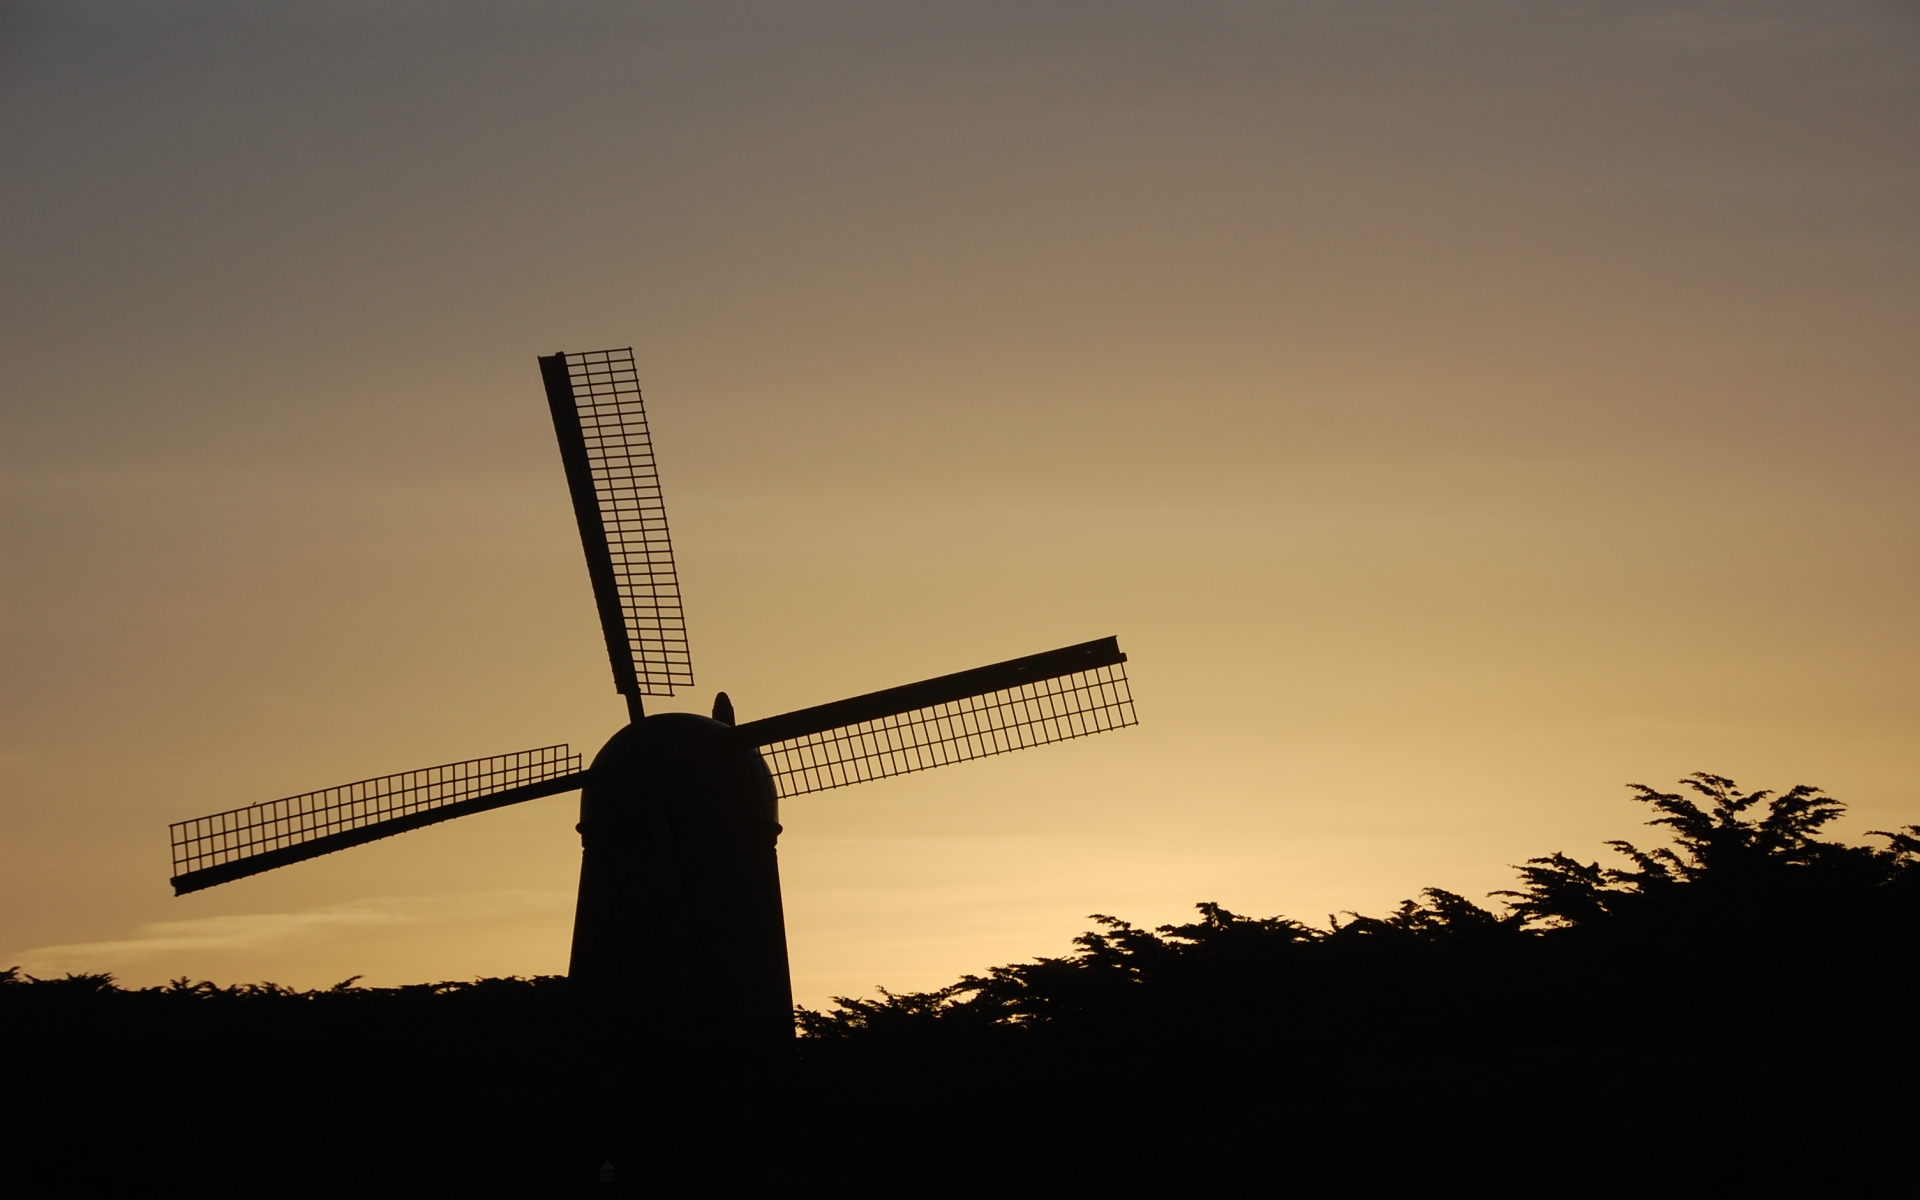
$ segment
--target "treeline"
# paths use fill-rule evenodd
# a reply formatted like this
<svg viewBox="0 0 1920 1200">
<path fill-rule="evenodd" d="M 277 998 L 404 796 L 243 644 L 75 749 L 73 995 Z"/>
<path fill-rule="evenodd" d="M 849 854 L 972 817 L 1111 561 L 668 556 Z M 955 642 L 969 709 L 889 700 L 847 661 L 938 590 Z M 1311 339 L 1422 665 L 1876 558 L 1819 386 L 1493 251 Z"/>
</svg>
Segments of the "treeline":
<svg viewBox="0 0 1920 1200">
<path fill-rule="evenodd" d="M 841 1000 L 832 1012 L 801 1014 L 810 1065 L 851 1093 L 884 1080 L 875 1094 L 934 1096 L 941 1072 L 973 1136 L 1037 1163 L 1072 1145 L 1080 1178 L 1253 1181 L 1459 1178 L 1480 1185 L 1663 1187 L 1681 1181 L 1870 1179 L 1910 1168 L 1920 944 L 1920 827 L 1881 833 L 1862 847 L 1820 837 L 1844 806 L 1811 787 L 1742 793 L 1730 779 L 1697 774 L 1678 792 L 1633 788 L 1671 840 L 1655 850 L 1613 841 L 1624 865 L 1611 867 L 1557 853 L 1528 861 L 1497 912 L 1437 888 L 1382 918 L 1356 917 L 1320 930 L 1286 918 L 1250 919 L 1204 903 L 1195 922 L 1147 930 L 1104 916 L 1068 956 L 995 969 L 938 991 Z M 893 1117 L 897 1142 L 932 1154 L 946 1136 Z"/>
<path fill-rule="evenodd" d="M 411 1187 L 609 1190 L 597 1168 L 617 1159 L 613 1187 L 693 1194 L 764 1184 L 831 1184 L 929 1194 L 978 1190 L 1100 1191 L 1331 1188 L 1448 1180 L 1484 1187 L 1711 1187 L 1743 1178 L 1835 1185 L 1881 1179 L 1910 1168 L 1920 913 L 1920 826 L 1881 833 L 1862 846 L 1822 838 L 1843 807 L 1816 788 L 1741 793 L 1730 779 L 1701 774 L 1673 793 L 1634 788 L 1669 839 L 1655 850 L 1615 841 L 1619 867 L 1557 854 L 1530 860 L 1494 909 L 1434 888 L 1385 917 L 1352 917 L 1323 928 L 1201 904 L 1196 921 L 1146 930 L 1104 915 L 1067 956 L 1005 966 L 934 991 L 841 999 L 827 1012 L 799 1011 L 795 1062 L 770 1071 L 704 1056 L 670 1074 L 622 1058 L 575 1019 L 561 978 L 310 991 L 189 982 L 129 991 L 103 976 L 0 977 L 0 1014 L 10 1050 L 16 1164 L 84 1178 L 291 1190 L 304 1181 Z"/>
</svg>

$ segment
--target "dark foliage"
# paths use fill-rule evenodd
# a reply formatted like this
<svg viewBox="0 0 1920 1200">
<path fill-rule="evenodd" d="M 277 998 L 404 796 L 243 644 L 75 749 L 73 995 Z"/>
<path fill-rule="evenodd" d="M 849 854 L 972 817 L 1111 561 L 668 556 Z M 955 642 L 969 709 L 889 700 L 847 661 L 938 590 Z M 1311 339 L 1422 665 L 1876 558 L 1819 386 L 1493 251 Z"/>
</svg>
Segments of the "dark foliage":
<svg viewBox="0 0 1920 1200">
<path fill-rule="evenodd" d="M 573 1166 L 565 1086 L 555 1067 L 571 1059 L 564 978 L 501 979 L 370 989 L 348 980 L 328 990 L 301 992 L 269 983 L 224 988 L 182 979 L 159 989 L 120 990 L 107 975 L 38 980 L 0 973 L 0 1020 L 5 1028 L 12 1116 L 8 1160 L 16 1171 L 28 1165 L 48 1184 L 68 1179 L 76 1192 L 112 1183 L 209 1187 L 221 1193 L 244 1185 L 278 1193 L 300 1180 L 379 1178 L 416 1182 L 561 1177 Z"/>
<path fill-rule="evenodd" d="M 1852 846 L 1818 836 L 1843 808 L 1813 787 L 1743 794 L 1726 778 L 1695 774 L 1677 794 L 1634 787 L 1672 843 L 1649 851 L 1619 841 L 1620 868 L 1555 854 L 1525 863 L 1501 913 L 1435 888 L 1383 918 L 1353 917 L 1324 929 L 1202 905 L 1194 922 L 1148 930 L 1103 915 L 1068 956 L 997 968 L 936 991 L 840 999 L 830 1012 L 800 1011 L 797 1061 L 770 1077 L 704 1060 L 674 1077 L 613 1066 L 602 1041 L 583 1032 L 557 978 L 299 992 L 270 985 L 119 990 L 107 977 L 0 978 L 15 1117 L 10 1161 L 55 1177 L 284 1190 L 319 1181 L 384 1190 L 608 1190 L 593 1174 L 606 1154 L 621 1158 L 621 1184 L 698 1195 L 779 1183 L 927 1194 L 973 1190 L 1207 1194 L 1226 1188 L 1338 1190 L 1452 1181 L 1484 1190 L 1719 1187 L 1739 1179 L 1857 1185 L 1907 1168 L 1920 922 L 1920 826 L 1877 835 L 1884 845 Z"/>
</svg>

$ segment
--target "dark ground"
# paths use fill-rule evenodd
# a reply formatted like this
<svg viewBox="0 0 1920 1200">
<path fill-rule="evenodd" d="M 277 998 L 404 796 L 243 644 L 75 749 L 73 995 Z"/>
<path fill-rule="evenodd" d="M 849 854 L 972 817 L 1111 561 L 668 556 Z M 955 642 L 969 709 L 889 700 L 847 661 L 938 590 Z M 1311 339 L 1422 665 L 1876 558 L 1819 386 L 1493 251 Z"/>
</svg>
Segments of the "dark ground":
<svg viewBox="0 0 1920 1200">
<path fill-rule="evenodd" d="M 147 1191 L 693 1195 L 829 1189 L 846 1194 L 1367 1192 L 1450 1185 L 1482 1191 L 1723 1192 L 1734 1186 L 1913 1193 L 1920 929 L 1920 829 L 1851 847 L 1815 836 L 1840 808 L 1813 789 L 1740 795 L 1729 781 L 1697 775 L 1687 796 L 1640 790 L 1675 841 L 1612 872 L 1559 855 L 1530 862 L 1503 915 L 1435 890 L 1386 919 L 1355 918 L 1331 931 L 1204 906 L 1194 924 L 1148 931 L 1103 918 L 1072 956 L 1001 968 L 941 991 L 846 1002 L 830 1013 L 805 1013 L 791 1063 L 740 1066 L 690 1050 L 678 1065 L 619 1062 L 576 1018 L 561 977 L 298 993 L 268 985 L 121 990 L 104 977 L 0 981 L 7 1067 L 6 1176 L 56 1194 Z M 667 1030 L 655 1044 L 687 1046 L 687 1032 Z"/>
</svg>

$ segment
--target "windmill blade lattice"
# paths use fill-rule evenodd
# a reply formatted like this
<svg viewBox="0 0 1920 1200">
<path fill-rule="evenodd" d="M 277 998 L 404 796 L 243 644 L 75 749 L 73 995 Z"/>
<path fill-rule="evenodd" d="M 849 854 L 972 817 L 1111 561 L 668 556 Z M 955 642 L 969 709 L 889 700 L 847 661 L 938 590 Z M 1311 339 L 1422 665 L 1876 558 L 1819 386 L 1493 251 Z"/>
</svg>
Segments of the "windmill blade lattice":
<svg viewBox="0 0 1920 1200">
<path fill-rule="evenodd" d="M 183 894 L 446 820 L 579 788 L 584 780 L 581 757 L 563 744 L 378 777 L 171 824 L 175 894 Z"/>
<path fill-rule="evenodd" d="M 1115 638 L 1107 638 L 740 725 L 738 735 L 760 748 L 782 798 L 914 772 L 1084 736 L 1137 724 L 1122 654 Z"/>
<path fill-rule="evenodd" d="M 618 691 L 628 696 L 638 718 L 637 696 L 667 696 L 694 683 L 679 587 L 658 473 L 632 351 L 627 349 L 553 355 L 540 363 Z"/>
</svg>

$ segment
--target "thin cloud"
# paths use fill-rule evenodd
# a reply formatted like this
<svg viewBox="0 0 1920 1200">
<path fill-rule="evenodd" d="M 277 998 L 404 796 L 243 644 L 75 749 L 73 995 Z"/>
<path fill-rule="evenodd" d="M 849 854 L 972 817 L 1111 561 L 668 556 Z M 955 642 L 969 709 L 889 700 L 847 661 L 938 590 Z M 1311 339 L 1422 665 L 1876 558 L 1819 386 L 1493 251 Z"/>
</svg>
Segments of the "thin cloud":
<svg viewBox="0 0 1920 1200">
<path fill-rule="evenodd" d="M 103 971 L 119 972 L 160 957 L 213 952 L 259 952 L 303 940 L 313 940 L 383 928 L 445 925 L 544 912 L 571 903 L 570 895 L 553 891 L 516 890 L 440 897 L 405 896 L 372 898 L 292 912 L 217 916 L 144 924 L 132 937 L 120 940 L 45 946 L 10 953 L 0 960 L 36 977 Z"/>
</svg>

